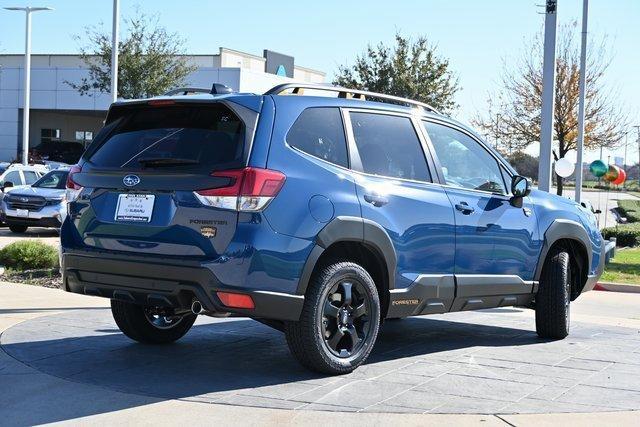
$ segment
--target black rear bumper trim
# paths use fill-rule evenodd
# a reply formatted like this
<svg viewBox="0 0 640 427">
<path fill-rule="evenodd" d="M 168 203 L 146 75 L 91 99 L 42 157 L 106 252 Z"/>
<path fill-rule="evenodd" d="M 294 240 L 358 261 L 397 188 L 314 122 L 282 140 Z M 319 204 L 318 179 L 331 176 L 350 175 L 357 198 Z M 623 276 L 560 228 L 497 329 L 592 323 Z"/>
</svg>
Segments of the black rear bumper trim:
<svg viewBox="0 0 640 427">
<path fill-rule="evenodd" d="M 304 302 L 304 296 L 263 290 L 224 286 L 217 279 L 211 270 L 191 263 L 183 265 L 121 260 L 64 253 L 62 263 L 63 282 L 65 291 L 126 301 L 142 305 L 189 309 L 194 298 L 198 299 L 206 310 L 213 313 L 230 313 L 248 317 L 290 321 L 298 321 Z M 216 295 L 217 291 L 235 292 L 250 295 L 255 305 L 255 309 L 238 309 L 224 306 Z"/>
</svg>

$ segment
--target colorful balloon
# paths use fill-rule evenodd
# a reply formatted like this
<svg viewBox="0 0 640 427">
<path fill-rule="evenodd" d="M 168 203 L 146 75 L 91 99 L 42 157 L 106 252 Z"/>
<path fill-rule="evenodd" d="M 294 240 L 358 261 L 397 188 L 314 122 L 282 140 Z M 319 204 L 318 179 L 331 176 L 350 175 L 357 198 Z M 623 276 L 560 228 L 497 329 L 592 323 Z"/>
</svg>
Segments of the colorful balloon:
<svg viewBox="0 0 640 427">
<path fill-rule="evenodd" d="M 616 180 L 618 178 L 620 169 L 615 165 L 609 165 L 608 171 L 604 175 L 603 179 L 608 182 L 612 182 Z"/>
<path fill-rule="evenodd" d="M 620 185 L 624 183 L 626 179 L 626 173 L 623 168 L 622 170 L 620 167 L 618 177 L 612 183 L 615 185 Z"/>
<path fill-rule="evenodd" d="M 601 177 L 607 173 L 608 169 L 607 165 L 602 161 L 600 160 L 596 160 L 591 163 L 590 168 L 589 168 L 591 173 L 596 177 Z"/>
</svg>

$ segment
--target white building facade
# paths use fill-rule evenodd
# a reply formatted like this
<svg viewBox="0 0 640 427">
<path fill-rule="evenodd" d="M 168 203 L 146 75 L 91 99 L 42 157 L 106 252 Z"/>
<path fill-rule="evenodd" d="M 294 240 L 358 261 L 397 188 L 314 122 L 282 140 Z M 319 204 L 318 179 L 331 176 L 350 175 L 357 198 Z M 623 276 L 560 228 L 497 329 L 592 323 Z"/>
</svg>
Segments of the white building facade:
<svg viewBox="0 0 640 427">
<path fill-rule="evenodd" d="M 42 142 L 51 140 L 89 143 L 101 126 L 111 101 L 110 93 L 96 92 L 83 96 L 67 82 L 79 83 L 90 74 L 85 64 L 77 55 L 55 55 L 32 55 L 31 76 L 31 106 L 29 138 L 29 148 L 35 147 Z M 324 82 L 325 73 L 295 65 L 293 57 L 266 50 L 262 57 L 225 48 L 220 48 L 219 53 L 214 55 L 187 55 L 188 61 L 198 67 L 185 81 L 185 86 L 209 88 L 215 83 L 221 83 L 241 92 L 261 93 L 278 84 L 292 81 L 318 83 Z M 0 55 L 0 161 L 11 161 L 18 158 L 22 145 L 23 77 L 23 55 Z"/>
</svg>

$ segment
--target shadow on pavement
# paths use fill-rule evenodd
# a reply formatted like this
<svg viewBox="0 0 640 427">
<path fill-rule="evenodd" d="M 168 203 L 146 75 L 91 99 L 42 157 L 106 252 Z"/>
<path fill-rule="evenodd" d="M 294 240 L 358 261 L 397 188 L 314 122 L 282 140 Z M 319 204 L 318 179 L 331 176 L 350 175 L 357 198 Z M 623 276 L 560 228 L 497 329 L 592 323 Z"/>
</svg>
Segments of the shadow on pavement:
<svg viewBox="0 0 640 427">
<path fill-rule="evenodd" d="M 302 368 L 290 355 L 283 334 L 254 321 L 246 319 L 215 320 L 207 324 L 196 324 L 184 338 L 173 345 L 159 346 L 134 343 L 116 331 L 106 310 L 102 313 L 82 311 L 35 319 L 5 331 L 2 337 L 2 349 L 10 356 L 44 373 L 78 383 L 91 384 L 115 391 L 130 393 L 126 399 L 98 399 L 83 405 L 72 404 L 56 406 L 47 411 L 34 411 L 26 416 L 29 424 L 54 422 L 146 404 L 157 400 L 186 398 L 212 402 L 243 390 L 291 383 L 322 384 L 331 380 Z M 529 330 L 438 320 L 422 317 L 385 323 L 369 361 L 362 369 L 366 369 L 382 362 L 392 362 L 380 369 L 391 370 L 430 355 L 478 346 L 524 346 L 540 342 L 535 333 Z M 361 379 L 367 375 L 364 370 L 360 374 Z"/>
</svg>

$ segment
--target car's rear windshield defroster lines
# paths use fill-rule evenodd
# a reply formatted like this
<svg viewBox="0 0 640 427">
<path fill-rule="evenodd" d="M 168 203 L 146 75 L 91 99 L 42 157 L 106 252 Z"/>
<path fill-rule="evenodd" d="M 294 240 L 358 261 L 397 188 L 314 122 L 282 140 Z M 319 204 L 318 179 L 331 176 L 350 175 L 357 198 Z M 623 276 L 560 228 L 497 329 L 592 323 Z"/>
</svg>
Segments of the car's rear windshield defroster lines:
<svg viewBox="0 0 640 427">
<path fill-rule="evenodd" d="M 242 167 L 245 135 L 245 125 L 238 116 L 222 103 L 209 105 L 183 105 L 156 107 L 145 105 L 128 108 L 109 135 L 93 150 L 89 150 L 90 156 L 88 160 L 94 167 L 112 169 L 142 170 L 156 167 L 190 173 L 209 173 L 214 170 L 218 170 Z M 142 158 L 154 161 L 135 161 Z M 182 161 L 171 161 L 179 158 Z"/>
</svg>

